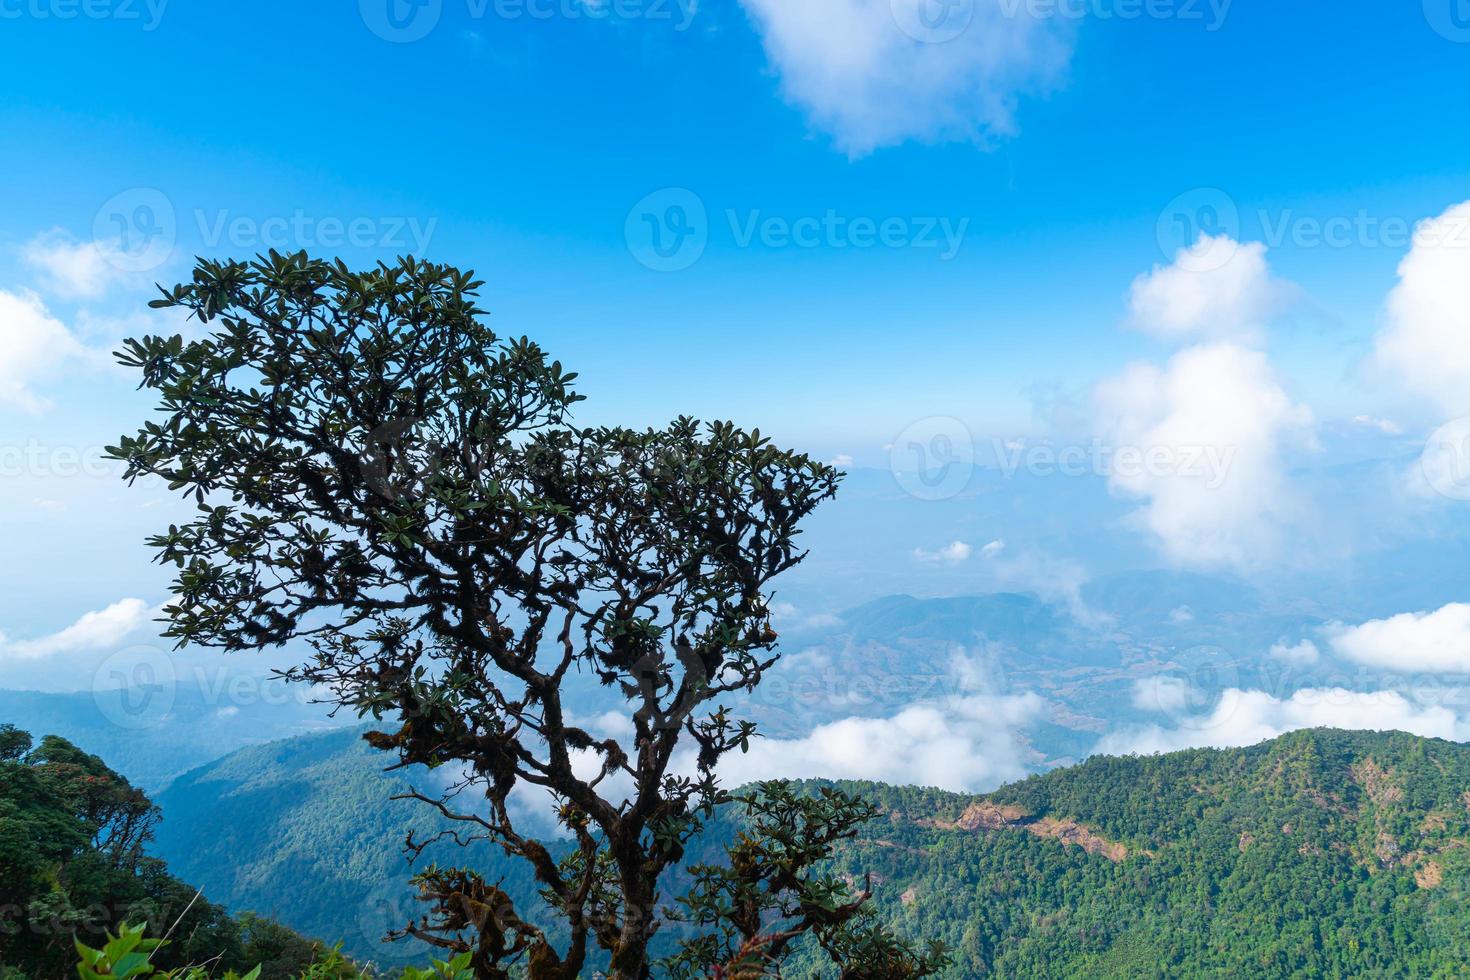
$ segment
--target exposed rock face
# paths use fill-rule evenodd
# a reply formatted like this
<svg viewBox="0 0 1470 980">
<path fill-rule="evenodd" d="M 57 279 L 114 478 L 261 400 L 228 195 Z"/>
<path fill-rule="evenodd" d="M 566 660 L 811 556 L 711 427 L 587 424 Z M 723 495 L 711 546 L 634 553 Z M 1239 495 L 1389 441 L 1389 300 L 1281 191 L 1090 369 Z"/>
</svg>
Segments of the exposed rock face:
<svg viewBox="0 0 1470 980">
<path fill-rule="evenodd" d="M 1107 839 L 1096 832 L 1072 820 L 1050 816 L 1034 819 L 1022 808 L 1012 805 L 1002 805 L 987 801 L 972 802 L 956 820 L 917 820 L 918 824 L 944 830 L 957 830 L 975 833 L 1010 829 L 1026 832 L 1042 838 L 1057 840 L 1065 844 L 1080 847 L 1088 853 L 1101 855 L 1114 862 L 1122 862 L 1130 853 L 1125 845 Z"/>
<path fill-rule="evenodd" d="M 1443 882 L 1443 868 L 1437 861 L 1426 861 L 1415 870 L 1415 882 L 1422 889 L 1429 889 L 1437 887 Z"/>
<path fill-rule="evenodd" d="M 1015 825 L 1029 815 L 1022 808 L 1011 805 L 1002 806 L 988 801 L 981 801 L 970 805 L 955 822 L 934 821 L 933 825 L 941 829 L 958 829 L 972 832 L 999 829 Z"/>
<path fill-rule="evenodd" d="M 1385 806 L 1401 800 L 1403 796 L 1402 789 L 1396 784 L 1394 771 L 1381 769 L 1373 759 L 1369 758 L 1351 767 L 1350 771 L 1354 779 L 1374 803 L 1380 806 Z"/>
<path fill-rule="evenodd" d="M 1088 853 L 1101 855 L 1116 863 L 1120 863 L 1127 858 L 1129 852 L 1125 845 L 1108 840 L 1095 832 L 1073 821 L 1047 817 L 1023 828 L 1040 837 L 1058 839 L 1064 843 L 1078 846 Z"/>
</svg>

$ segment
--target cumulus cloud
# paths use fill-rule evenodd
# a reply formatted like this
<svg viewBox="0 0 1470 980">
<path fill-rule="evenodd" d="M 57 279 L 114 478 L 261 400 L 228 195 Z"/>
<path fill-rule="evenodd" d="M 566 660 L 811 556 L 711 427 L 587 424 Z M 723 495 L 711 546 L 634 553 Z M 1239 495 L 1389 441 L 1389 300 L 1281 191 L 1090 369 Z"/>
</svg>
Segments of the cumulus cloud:
<svg viewBox="0 0 1470 980">
<path fill-rule="evenodd" d="M 923 0 L 742 0 L 781 79 L 786 99 L 803 109 L 815 125 L 832 135 L 842 150 L 855 156 L 912 139 L 924 141 L 984 140 L 1016 132 L 1015 105 L 1022 94 L 1046 91 L 1059 80 L 1071 53 L 1069 18 L 1036 18 L 1012 0 L 988 0 L 942 5 Z"/>
<path fill-rule="evenodd" d="M 1329 625 L 1324 631 L 1334 651 L 1342 657 L 1359 663 L 1401 671 L 1445 671 L 1470 674 L 1470 604 L 1452 602 L 1435 611 L 1406 613 L 1353 626 L 1338 623 Z"/>
<path fill-rule="evenodd" d="M 1307 666 L 1317 663 L 1320 659 L 1320 651 L 1316 644 L 1309 639 L 1304 639 L 1295 644 L 1289 644 L 1284 640 L 1280 641 L 1272 646 L 1269 651 L 1269 656 L 1274 659 L 1293 666 Z"/>
<path fill-rule="evenodd" d="M 73 624 L 55 633 L 34 639 L 12 641 L 0 634 L 0 656 L 18 659 L 38 659 L 66 653 L 102 649 L 116 644 L 147 625 L 156 610 L 143 600 L 135 598 L 125 598 L 102 609 L 85 613 Z"/>
<path fill-rule="evenodd" d="M 1005 541 L 997 539 L 986 544 L 981 550 L 982 556 L 986 558 L 994 558 L 1000 555 L 1005 549 Z"/>
<path fill-rule="evenodd" d="M 1162 711 L 1168 713 L 1178 712 L 1185 709 L 1194 697 L 1194 693 L 1188 681 L 1183 678 L 1163 675 L 1146 678 L 1140 678 L 1134 682 L 1132 694 L 1132 703 L 1135 708 L 1146 711 Z"/>
<path fill-rule="evenodd" d="M 783 778 L 865 779 L 905 785 L 933 786 L 960 792 L 988 789 L 1026 775 L 1025 745 L 1015 730 L 1041 717 L 1045 704 L 1039 696 L 1030 693 L 1015 695 L 969 694 L 916 703 L 887 718 L 851 717 L 819 726 L 804 738 L 756 739 L 748 754 L 727 756 L 720 767 L 721 778 L 733 785 L 760 779 Z"/>
<path fill-rule="evenodd" d="M 1094 396 L 1099 437 L 1113 449 L 1108 481 L 1115 492 L 1147 500 L 1137 517 L 1170 560 L 1184 566 L 1251 568 L 1263 563 L 1276 549 L 1281 530 L 1298 516 L 1299 505 L 1284 476 L 1286 450 L 1314 448 L 1314 424 L 1310 410 L 1291 401 L 1264 354 L 1229 342 L 1186 348 L 1162 367 L 1139 362 L 1097 385 Z"/>
<path fill-rule="evenodd" d="M 1390 419 L 1378 418 L 1366 415 L 1359 415 L 1354 417 L 1352 421 L 1355 426 L 1371 429 L 1385 435 L 1395 436 L 1403 434 L 1403 428 L 1397 423 Z"/>
<path fill-rule="evenodd" d="M 49 403 L 34 390 L 37 383 L 56 374 L 69 364 L 93 356 L 47 308 L 35 293 L 0 290 L 0 403 L 33 413 L 44 410 Z"/>
<path fill-rule="evenodd" d="M 1414 246 L 1398 268 L 1399 282 L 1388 298 L 1386 325 L 1376 339 L 1374 362 L 1415 392 L 1423 395 L 1451 415 L 1470 414 L 1470 201 L 1451 208 L 1440 217 L 1421 223 L 1416 230 Z"/>
<path fill-rule="evenodd" d="M 1209 714 L 1184 719 L 1176 726 L 1151 725 L 1120 730 L 1103 737 L 1094 749 L 1100 754 L 1160 753 L 1199 747 L 1237 748 L 1262 742 L 1294 730 L 1323 727 L 1375 731 L 1400 730 L 1427 737 L 1463 740 L 1470 736 L 1470 727 L 1445 706 L 1418 704 L 1393 691 L 1355 692 L 1340 688 L 1304 689 L 1283 700 L 1261 690 L 1228 690 Z"/>
<path fill-rule="evenodd" d="M 68 299 L 96 299 L 116 285 L 137 281 L 138 277 L 125 271 L 127 263 L 119 246 L 115 243 L 92 241 L 77 241 L 61 230 L 55 230 L 31 240 L 22 251 L 23 260 L 40 274 L 43 286 L 47 291 Z"/>
<path fill-rule="evenodd" d="M 914 555 L 918 560 L 927 562 L 959 564 L 967 560 L 971 557 L 973 549 L 969 544 L 961 541 L 956 541 L 937 551 L 927 551 L 923 549 L 915 549 Z"/>
<path fill-rule="evenodd" d="M 1262 338 L 1266 324 L 1286 306 L 1294 290 L 1289 285 L 1273 277 L 1266 260 L 1266 247 L 1259 243 L 1241 244 L 1224 235 L 1217 237 L 1204 236 L 1190 249 L 1180 250 L 1173 265 L 1157 267 L 1133 281 L 1130 298 L 1131 326 L 1162 339 L 1176 341 L 1200 338 L 1252 341 Z"/>
</svg>

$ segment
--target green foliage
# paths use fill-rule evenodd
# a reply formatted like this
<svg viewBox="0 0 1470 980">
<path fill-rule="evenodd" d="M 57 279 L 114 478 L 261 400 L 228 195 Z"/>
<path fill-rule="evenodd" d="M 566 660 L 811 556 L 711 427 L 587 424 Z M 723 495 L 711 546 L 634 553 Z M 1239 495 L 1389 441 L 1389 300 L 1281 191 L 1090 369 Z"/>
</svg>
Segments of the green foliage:
<svg viewBox="0 0 1470 980">
<path fill-rule="evenodd" d="M 861 914 L 872 893 L 866 882 L 860 890 L 849 880 L 823 869 L 839 843 L 853 838 L 878 812 L 872 804 L 825 785 L 801 793 L 786 781 L 763 782 L 729 801 L 739 815 L 740 828 L 725 851 L 729 862 L 689 868 L 694 883 L 672 920 L 692 925 L 702 936 L 684 943 L 680 951 L 662 964 L 670 978 L 689 980 L 712 975 L 738 977 L 779 976 L 796 943 L 814 944 L 826 952 L 843 977 L 872 976 L 898 980 L 931 976 L 947 963 L 941 946 L 919 954 L 900 942 L 886 927 Z"/>
<path fill-rule="evenodd" d="M 883 879 L 875 897 L 876 914 L 896 929 L 942 940 L 954 959 L 948 977 L 1226 978 L 1237 977 L 1463 977 L 1470 966 L 1470 841 L 1470 747 L 1398 734 L 1308 731 L 1247 749 L 1190 751 L 1145 758 L 1099 758 L 1006 787 L 982 800 L 930 790 L 847 785 L 878 805 L 885 814 L 835 857 L 836 869 Z M 1054 831 L 1072 824 L 1128 851 L 1118 860 L 1063 842 Z M 981 801 L 1023 814 L 991 830 L 960 817 Z M 814 970 L 819 960 L 807 958 L 798 965 Z"/>
<path fill-rule="evenodd" d="M 1321 731 L 1298 733 L 1251 749 L 1201 750 L 1148 758 L 1098 758 L 1006 787 L 987 797 L 858 783 L 833 784 L 880 811 L 810 871 L 873 890 L 871 921 L 899 934 L 942 941 L 952 962 L 943 977 L 1090 978 L 1463 977 L 1470 966 L 1470 882 L 1470 747 L 1404 735 Z M 392 778 L 377 771 L 370 751 L 346 731 L 246 750 L 178 785 L 163 800 L 197 830 L 172 839 L 169 860 L 193 859 L 188 871 L 224 873 L 249 884 L 248 904 L 277 909 L 295 925 L 333 936 L 354 930 L 358 910 L 402 875 L 401 861 L 384 856 L 381 840 L 403 835 L 416 813 L 410 803 L 372 810 Z M 688 848 L 684 866 L 721 865 L 750 815 L 739 805 L 717 812 Z M 486 848 L 470 851 L 481 874 L 528 903 L 537 887 L 522 865 Z M 1128 850 L 1120 862 L 1038 832 L 1047 818 L 1070 822 Z M 829 953 L 793 942 L 785 974 L 794 978 L 833 976 Z M 1016 807 L 1024 815 L 1001 829 L 964 829 L 961 818 L 977 801 Z M 671 920 L 655 939 L 660 956 L 675 956 L 688 924 Z M 663 885 L 670 902 L 696 885 L 686 869 L 669 874 Z M 259 833 L 236 828 L 214 833 L 238 810 L 249 809 Z M 350 949 L 361 958 L 390 962 L 358 933 Z M 362 871 L 349 892 L 328 873 L 334 867 Z M 1440 884 L 1423 888 L 1415 878 L 1439 867 Z"/>
<path fill-rule="evenodd" d="M 102 980 L 106 978 L 132 978 L 157 976 L 158 972 L 151 962 L 154 952 L 163 944 L 163 940 L 145 938 L 145 925 L 130 926 L 123 924 L 115 937 L 109 934 L 105 946 L 96 950 L 75 939 L 75 944 L 80 960 L 77 969 L 82 980 Z"/>
<path fill-rule="evenodd" d="M 474 980 L 474 974 L 470 967 L 472 954 L 465 952 L 448 961 L 433 960 L 430 969 L 407 968 L 402 975 L 402 980 Z"/>
<path fill-rule="evenodd" d="M 185 643 L 243 652 L 303 641 L 313 652 L 288 676 L 330 692 L 338 705 L 397 727 L 364 736 L 398 763 L 461 773 L 459 783 L 405 794 L 458 824 L 457 842 L 488 842 L 529 864 L 541 889 L 530 909 L 475 870 L 456 867 L 415 879 L 428 910 L 395 930 L 457 955 L 472 950 L 475 975 L 500 980 L 523 965 L 536 980 L 574 980 L 600 948 L 614 977 L 643 980 L 659 923 L 660 881 L 724 796 L 714 774 L 724 754 L 746 750 L 756 731 L 721 702 L 756 689 L 778 656 L 769 602 L 772 580 L 801 562 L 800 525 L 838 489 L 837 470 L 728 422 L 679 418 L 664 428 L 583 427 L 573 423 L 575 377 L 528 338 L 501 339 L 486 326 L 473 273 L 410 258 L 364 271 L 298 254 L 269 253 L 249 262 L 198 260 L 191 280 L 165 291 L 154 307 L 187 310 L 210 330 L 201 340 L 152 336 L 126 341 L 117 358 L 157 395 L 158 416 L 108 450 L 127 465 L 126 480 L 155 475 L 196 502 L 196 516 L 149 539 L 158 561 L 175 569 L 166 635 Z M 588 675 L 622 699 L 630 735 L 595 739 L 565 706 L 569 676 Z M 554 796 L 574 853 L 559 860 L 511 819 L 510 793 L 518 786 L 541 787 Z M 840 902 L 815 881 L 793 929 L 832 928 L 859 913 L 862 902 Z M 564 946 L 537 919 L 544 907 L 565 924 Z M 679 749 L 694 749 L 694 774 L 673 771 Z M 414 854 L 447 835 L 406 840 Z M 627 776 L 634 798 L 607 794 Z M 601 761 L 594 773 L 573 764 L 587 756 Z"/>
<path fill-rule="evenodd" d="M 270 979 L 290 976 L 317 957 L 318 947 L 276 924 L 252 916 L 236 923 L 221 907 L 201 899 L 197 891 L 170 875 L 162 862 L 144 853 L 160 817 L 159 811 L 146 796 L 96 758 L 64 740 L 48 735 L 36 746 L 28 733 L 0 724 L 0 977 L 50 978 L 66 975 L 73 950 L 84 950 L 82 969 L 98 976 L 152 976 L 143 969 L 166 973 L 207 961 L 215 974 L 270 962 L 260 975 Z M 144 938 L 145 930 L 157 935 L 171 929 L 175 938 L 166 946 Z"/>
</svg>

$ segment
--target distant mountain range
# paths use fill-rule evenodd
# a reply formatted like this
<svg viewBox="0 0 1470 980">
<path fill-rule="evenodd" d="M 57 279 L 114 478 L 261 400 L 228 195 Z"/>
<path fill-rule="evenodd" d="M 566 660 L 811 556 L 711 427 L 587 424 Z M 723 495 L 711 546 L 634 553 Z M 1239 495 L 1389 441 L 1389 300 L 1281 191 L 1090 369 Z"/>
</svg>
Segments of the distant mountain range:
<svg viewBox="0 0 1470 980">
<path fill-rule="evenodd" d="M 868 784 L 844 784 L 878 802 L 885 814 L 836 858 L 843 872 L 874 881 L 879 912 L 910 936 L 943 939 L 957 956 L 952 977 L 1461 977 L 1470 966 L 1470 746 L 1406 735 L 1319 730 L 1299 732 L 1246 749 L 1189 751 L 1154 757 L 1098 758 L 977 796 Z M 431 774 L 387 775 L 354 729 L 247 748 L 177 779 L 158 799 L 166 817 L 156 847 L 176 873 L 232 907 L 272 914 L 305 933 L 344 941 L 351 952 L 385 963 L 411 958 L 419 951 L 378 945 L 379 935 L 411 914 L 399 845 L 410 827 L 434 825 L 422 808 L 386 800 L 395 783 Z M 505 879 L 507 890 L 526 898 L 532 887 L 523 869 L 488 851 L 457 852 L 451 847 L 435 859 L 468 863 Z"/>
<path fill-rule="evenodd" d="M 172 778 L 244 746 L 341 726 L 328 716 L 324 706 L 306 703 L 294 696 L 261 697 L 258 687 L 249 699 L 206 690 L 197 685 L 179 683 L 142 690 L 108 690 L 66 693 L 0 690 L 0 720 L 32 732 L 58 735 L 101 757 L 108 765 L 151 794 L 165 786 Z"/>
<path fill-rule="evenodd" d="M 1117 573 L 1080 587 L 1070 599 L 1015 592 L 941 598 L 888 596 L 833 615 L 807 617 L 785 611 L 780 618 L 783 658 L 753 697 L 734 706 L 757 721 L 767 736 L 800 739 L 822 725 L 853 718 L 884 719 L 919 704 L 971 696 L 1035 696 L 1041 708 L 1010 724 L 1024 749 L 1007 772 L 1039 771 L 1087 758 L 1107 735 L 1132 726 L 1177 722 L 1179 712 L 1206 713 L 1225 688 L 1261 688 L 1280 698 L 1331 675 L 1332 663 L 1284 665 L 1268 656 L 1273 644 L 1307 638 L 1328 620 L 1331 611 L 1300 603 L 1284 603 L 1251 588 L 1214 577 L 1170 572 Z M 246 684 L 239 698 L 230 686 L 235 677 L 222 667 L 199 675 L 213 678 L 212 690 L 186 681 L 139 690 L 49 694 L 0 690 L 0 715 L 30 729 L 52 731 L 83 745 L 148 790 L 159 790 L 172 778 L 239 747 L 355 722 L 351 717 L 332 719 L 322 705 L 305 703 L 305 688 Z M 585 674 L 569 679 L 568 704 L 591 717 L 622 708 L 616 695 Z M 1160 706 L 1140 697 L 1139 685 L 1160 677 L 1188 687 L 1187 702 Z M 989 788 L 970 782 L 953 788 Z"/>
</svg>

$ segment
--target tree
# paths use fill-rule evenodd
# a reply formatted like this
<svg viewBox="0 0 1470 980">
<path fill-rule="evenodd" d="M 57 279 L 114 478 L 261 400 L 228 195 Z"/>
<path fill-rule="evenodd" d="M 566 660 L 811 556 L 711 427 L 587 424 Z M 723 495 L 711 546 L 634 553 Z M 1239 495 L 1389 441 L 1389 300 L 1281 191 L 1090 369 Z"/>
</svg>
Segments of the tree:
<svg viewBox="0 0 1470 980">
<path fill-rule="evenodd" d="M 312 653 L 288 676 L 332 689 L 340 705 L 399 725 L 369 738 L 403 765 L 442 767 L 456 774 L 447 793 L 410 793 L 465 828 L 457 840 L 488 839 L 529 863 L 571 937 L 561 950 L 499 888 L 467 869 L 429 869 L 416 880 L 431 910 L 403 930 L 456 953 L 473 949 L 477 977 L 503 977 L 518 963 L 533 977 L 572 978 L 583 972 L 592 942 L 604 949 L 616 978 L 650 976 L 650 942 L 661 923 L 659 882 L 717 806 L 729 801 L 714 775 L 719 761 L 757 734 L 723 700 L 755 688 L 778 657 L 768 602 L 771 580 L 800 562 L 799 523 L 837 491 L 837 471 L 730 424 L 679 419 L 664 429 L 577 426 L 572 419 L 575 377 L 528 339 L 501 340 L 483 323 L 473 274 L 410 259 L 359 273 L 337 263 L 273 253 L 248 263 L 199 261 L 191 281 L 165 291 L 154 307 L 185 309 L 213 330 L 203 340 L 151 337 L 128 341 L 118 358 L 160 396 L 161 417 L 109 451 L 127 463 L 127 480 L 154 474 L 196 500 L 197 517 L 149 540 L 159 560 L 177 568 L 166 635 L 185 643 L 243 652 L 303 640 Z M 560 862 L 514 823 L 506 800 L 516 786 L 538 787 L 552 795 L 575 849 Z M 631 737 L 595 738 L 566 705 L 567 684 L 593 677 L 628 709 Z M 829 931 L 858 917 L 857 894 L 835 905 Z M 868 940 L 830 944 L 861 958 Z M 840 821 L 840 806 L 810 816 Z"/>
</svg>

